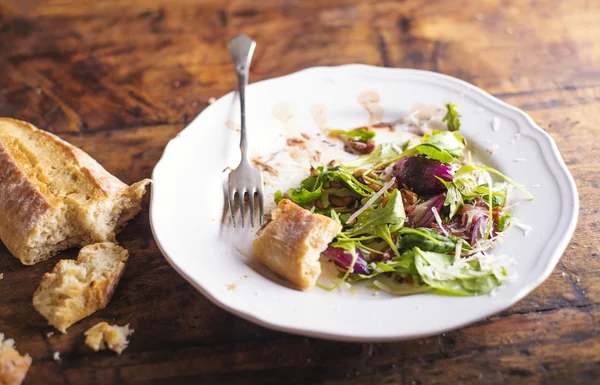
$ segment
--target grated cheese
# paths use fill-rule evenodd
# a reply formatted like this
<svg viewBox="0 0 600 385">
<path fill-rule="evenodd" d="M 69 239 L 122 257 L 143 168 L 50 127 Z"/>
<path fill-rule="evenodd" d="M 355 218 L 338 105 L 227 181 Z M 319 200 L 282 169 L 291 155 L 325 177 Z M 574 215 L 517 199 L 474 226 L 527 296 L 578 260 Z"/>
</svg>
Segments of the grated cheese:
<svg viewBox="0 0 600 385">
<path fill-rule="evenodd" d="M 448 232 L 446 230 L 443 226 L 441 218 L 436 208 L 432 206 L 431 211 L 432 211 L 436 221 L 439 226 L 441 230 L 444 234 L 446 236 L 448 236 Z"/>
<path fill-rule="evenodd" d="M 393 177 L 390 181 L 386 182 L 379 191 L 374 194 L 362 207 L 349 217 L 346 223 L 347 224 L 348 224 L 358 217 L 358 216 L 368 208 L 374 203 L 376 199 L 383 195 L 395 182 L 395 177 Z"/>
<path fill-rule="evenodd" d="M 496 117 L 495 116 L 492 120 L 492 130 L 494 131 L 498 131 L 500 124 L 500 119 Z"/>
<path fill-rule="evenodd" d="M 523 231 L 524 235 L 527 236 L 531 230 L 533 228 L 532 227 L 521 222 L 515 217 L 514 217 L 510 219 L 510 223 L 515 225 L 515 227 L 516 227 Z"/>
</svg>

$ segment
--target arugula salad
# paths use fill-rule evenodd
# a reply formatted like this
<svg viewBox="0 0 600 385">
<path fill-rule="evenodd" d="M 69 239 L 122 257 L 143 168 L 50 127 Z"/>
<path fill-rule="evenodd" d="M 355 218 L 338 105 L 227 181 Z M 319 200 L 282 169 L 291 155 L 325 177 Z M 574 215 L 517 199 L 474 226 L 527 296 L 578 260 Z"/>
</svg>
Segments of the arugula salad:
<svg viewBox="0 0 600 385">
<path fill-rule="evenodd" d="M 489 293 L 510 278 L 506 267 L 514 262 L 507 255 L 494 255 L 490 251 L 501 239 L 512 219 L 507 204 L 512 187 L 521 190 L 530 200 L 534 197 L 521 186 L 494 168 L 472 162 L 470 153 L 466 149 L 466 141 L 460 132 L 460 116 L 454 104 L 445 104 L 444 129 L 426 134 L 417 142 L 375 144 L 376 129 L 367 127 L 346 131 L 333 129 L 329 134 L 345 142 L 346 151 L 361 154 L 357 158 L 344 164 L 334 161 L 310 170 L 310 174 L 300 185 L 285 192 L 277 191 L 275 197 L 276 203 L 285 198 L 307 209 L 339 221 L 344 227 L 322 254 L 332 261 L 339 272 L 331 285 L 319 284 L 323 289 L 332 290 L 342 284 L 366 281 L 376 289 L 399 295 L 429 292 L 452 295 L 479 295 Z"/>
</svg>

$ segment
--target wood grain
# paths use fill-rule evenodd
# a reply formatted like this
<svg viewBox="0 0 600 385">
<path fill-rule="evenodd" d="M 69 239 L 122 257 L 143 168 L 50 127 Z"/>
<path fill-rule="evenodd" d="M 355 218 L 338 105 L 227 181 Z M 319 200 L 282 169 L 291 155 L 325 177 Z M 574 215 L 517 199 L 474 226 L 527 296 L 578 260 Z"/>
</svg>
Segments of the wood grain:
<svg viewBox="0 0 600 385">
<path fill-rule="evenodd" d="M 203 0 L 147 0 L 84 2 L 49 0 L 0 1 L 0 115 L 25 119 L 83 148 L 114 174 L 129 183 L 149 176 L 167 142 L 208 105 L 209 98 L 223 95 L 235 87 L 225 43 L 238 32 L 246 32 L 259 41 L 251 76 L 253 81 L 279 76 L 311 66 L 355 63 L 427 69 L 460 77 L 527 111 L 555 140 L 577 184 L 582 205 L 576 233 L 557 268 L 542 286 L 507 311 L 468 327 L 434 337 L 390 344 L 354 344 L 323 341 L 271 331 L 247 322 L 212 305 L 172 270 L 158 250 L 149 228 L 147 205 L 118 238 L 130 252 L 130 263 L 111 303 L 103 310 L 70 328 L 67 335 L 46 336 L 52 330 L 31 305 L 31 297 L 43 273 L 52 269 L 58 258 L 26 269 L 0 245 L 0 331 L 17 340 L 19 349 L 32 355 L 34 362 L 25 384 L 240 384 L 446 384 L 450 383 L 523 384 L 595 384 L 600 382 L 600 313 L 599 202 L 600 70 L 600 3 L 582 0 L 519 1 L 515 0 L 389 1 Z M 82 332 L 100 320 L 130 324 L 136 330 L 129 348 L 119 357 L 106 353 L 94 353 L 84 347 Z M 61 351 L 62 361 L 52 361 L 53 351 Z M 75 257 L 75 249 L 60 257 Z"/>
</svg>

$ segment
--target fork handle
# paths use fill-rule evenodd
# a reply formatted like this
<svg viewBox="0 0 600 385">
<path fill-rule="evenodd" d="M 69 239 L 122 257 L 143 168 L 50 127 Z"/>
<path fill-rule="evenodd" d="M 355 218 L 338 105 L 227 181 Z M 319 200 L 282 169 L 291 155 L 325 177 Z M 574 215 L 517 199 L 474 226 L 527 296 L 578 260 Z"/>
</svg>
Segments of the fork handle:
<svg viewBox="0 0 600 385">
<path fill-rule="evenodd" d="M 234 63 L 238 80 L 238 88 L 240 101 L 241 117 L 240 151 L 241 149 L 242 162 L 247 161 L 248 151 L 248 147 L 246 129 L 245 106 L 245 90 L 248 83 L 249 71 L 253 54 L 257 43 L 248 36 L 244 34 L 240 34 L 229 42 L 228 47 Z"/>
</svg>

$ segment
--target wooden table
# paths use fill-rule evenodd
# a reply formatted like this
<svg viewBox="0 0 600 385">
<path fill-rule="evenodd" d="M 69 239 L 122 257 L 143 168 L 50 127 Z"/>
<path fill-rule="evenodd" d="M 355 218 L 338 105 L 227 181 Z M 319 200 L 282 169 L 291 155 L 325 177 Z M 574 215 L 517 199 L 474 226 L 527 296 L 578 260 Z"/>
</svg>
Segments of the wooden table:
<svg viewBox="0 0 600 385">
<path fill-rule="evenodd" d="M 599 207 L 600 65 L 600 2 L 579 0 L 561 1 L 482 0 L 373 2 L 354 0 L 309 1 L 291 0 L 178 0 L 82 1 L 60 0 L 0 0 L 0 115 L 25 119 L 83 148 L 114 174 L 128 183 L 149 177 L 167 142 L 208 105 L 209 98 L 221 96 L 236 86 L 225 42 L 243 30 L 259 42 L 251 75 L 253 81 L 274 77 L 312 66 L 354 63 L 427 69 L 452 75 L 473 83 L 529 113 L 538 124 L 552 135 L 576 180 L 581 198 L 580 220 L 574 238 L 554 272 L 542 286 L 509 310 L 466 328 L 429 338 L 388 344 L 364 344 L 329 342 L 266 330 L 219 309 L 194 290 L 165 262 L 150 232 L 146 197 L 143 211 L 118 238 L 130 252 L 130 263 L 109 307 L 70 328 L 67 335 L 46 336 L 52 330 L 32 306 L 31 297 L 43 273 L 51 270 L 58 258 L 26 268 L 0 246 L 0 331 L 17 340 L 18 348 L 34 357 L 26 384 L 316 384 L 451 384 L 455 383 L 600 384 L 600 306 Z M 100 320 L 130 323 L 135 330 L 130 347 L 120 356 L 92 352 L 83 345 L 83 331 Z M 61 361 L 51 359 L 54 351 L 61 351 Z M 75 250 L 60 256 L 74 257 Z"/>
</svg>

